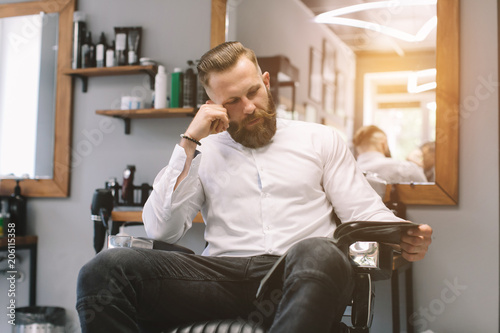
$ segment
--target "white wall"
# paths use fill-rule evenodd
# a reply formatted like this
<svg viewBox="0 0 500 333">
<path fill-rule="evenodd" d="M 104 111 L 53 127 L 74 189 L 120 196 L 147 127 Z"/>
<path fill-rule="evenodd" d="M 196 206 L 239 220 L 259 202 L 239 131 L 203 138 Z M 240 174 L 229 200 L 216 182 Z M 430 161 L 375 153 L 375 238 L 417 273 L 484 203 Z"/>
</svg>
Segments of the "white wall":
<svg viewBox="0 0 500 333">
<path fill-rule="evenodd" d="M 417 328 L 430 329 L 436 333 L 475 332 L 499 332 L 499 325 L 499 193 L 498 76 L 497 1 L 493 0 L 481 1 L 461 0 L 461 16 L 460 115 L 460 139 L 459 204 L 455 207 L 411 207 L 408 214 L 413 221 L 429 223 L 434 229 L 434 239 L 427 258 L 415 265 L 415 323 Z M 450 289 L 449 283 L 457 285 Z"/>
<path fill-rule="evenodd" d="M 415 325 L 422 330 L 431 329 L 437 333 L 498 332 L 499 256 L 499 217 L 498 92 L 497 9 L 495 0 L 461 0 L 461 91 L 462 111 L 460 145 L 460 204 L 455 207 L 409 207 L 409 217 L 415 221 L 429 223 L 435 230 L 434 241 L 427 258 L 415 265 Z M 76 80 L 74 102 L 73 151 L 76 157 L 71 179 L 71 197 L 64 199 L 29 199 L 29 230 L 39 236 L 38 305 L 56 305 L 67 308 L 70 332 L 78 332 L 75 305 L 76 278 L 80 267 L 95 254 L 92 247 L 93 227 L 89 218 L 89 208 L 93 189 L 103 186 L 105 180 L 113 175 L 119 178 L 126 164 L 135 164 L 137 168 L 135 183 L 151 182 L 159 169 L 167 162 L 178 136 L 188 124 L 189 119 L 137 120 L 132 122 L 132 135 L 124 135 L 122 121 L 95 115 L 94 110 L 110 108 L 121 94 L 143 91 L 143 77 L 106 77 L 89 79 L 89 91 L 85 94 L 81 92 L 81 82 Z M 99 0 L 81 0 L 78 7 L 89 15 L 88 23 L 95 39 L 102 30 L 110 36 L 113 26 L 140 25 L 144 28 L 143 55 L 158 59 L 170 70 L 175 66 L 184 66 L 186 60 L 199 57 L 209 46 L 209 20 L 210 6 L 208 0 L 149 0 L 145 1 L 121 0 L 107 0 L 105 8 Z M 112 132 L 97 134 L 102 122 L 111 121 Z M 197 225 L 193 238 L 196 242 L 203 230 Z M 447 284 L 456 283 L 464 288 L 451 290 Z M 490 96 L 478 95 L 477 88 L 482 92 L 489 91 Z M 377 329 L 373 333 L 387 333 L 387 330 Z M 496 83 L 485 87 L 484 80 Z"/>
<path fill-rule="evenodd" d="M 94 114 L 96 109 L 115 108 L 122 94 L 144 94 L 150 87 L 145 75 L 115 77 L 98 77 L 89 79 L 88 93 L 82 93 L 81 80 L 74 80 L 73 157 L 70 197 L 62 199 L 28 199 L 28 231 L 39 236 L 37 305 L 63 306 L 67 311 L 69 332 L 80 332 L 75 308 L 77 275 L 81 266 L 94 256 L 93 243 L 93 224 L 90 220 L 90 205 L 94 189 L 102 187 L 109 177 L 117 177 L 120 182 L 122 173 L 127 164 L 135 164 L 137 168 L 135 184 L 152 183 L 157 172 L 167 163 L 174 145 L 189 123 L 190 119 L 150 119 L 133 121 L 131 135 L 125 135 L 123 121 Z M 87 13 L 87 26 L 92 31 L 93 41 L 97 43 L 100 33 L 104 31 L 109 42 L 114 38 L 114 26 L 143 26 L 142 55 L 155 59 L 166 66 L 169 72 L 175 67 L 187 67 L 187 59 L 197 59 L 209 48 L 210 26 L 210 0 L 147 0 L 143 1 L 125 0 L 115 0 L 103 2 L 99 0 L 79 0 L 77 9 Z M 2 325 L 5 317 L 2 310 Z M 2 291 L 0 298 L 7 294 Z M 1 4 L 10 0 L 0 0 Z"/>
</svg>

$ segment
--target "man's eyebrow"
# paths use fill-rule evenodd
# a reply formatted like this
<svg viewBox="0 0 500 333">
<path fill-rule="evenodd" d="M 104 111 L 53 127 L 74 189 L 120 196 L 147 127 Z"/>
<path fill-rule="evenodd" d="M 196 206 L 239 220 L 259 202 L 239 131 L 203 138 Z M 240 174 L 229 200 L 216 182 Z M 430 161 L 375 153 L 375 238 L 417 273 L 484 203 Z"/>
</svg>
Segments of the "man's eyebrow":
<svg viewBox="0 0 500 333">
<path fill-rule="evenodd" d="M 260 89 L 261 85 L 260 83 L 258 84 L 253 85 L 247 90 L 246 94 L 249 94 L 247 93 L 255 91 L 259 89 Z M 240 96 L 231 96 L 233 97 L 229 97 L 221 104 L 225 104 L 234 100 L 239 99 L 240 99 Z"/>
<path fill-rule="evenodd" d="M 257 90 L 261 88 L 261 84 L 259 83 L 260 84 L 256 84 L 250 87 L 251 88 L 247 91 L 250 91 Z"/>
</svg>

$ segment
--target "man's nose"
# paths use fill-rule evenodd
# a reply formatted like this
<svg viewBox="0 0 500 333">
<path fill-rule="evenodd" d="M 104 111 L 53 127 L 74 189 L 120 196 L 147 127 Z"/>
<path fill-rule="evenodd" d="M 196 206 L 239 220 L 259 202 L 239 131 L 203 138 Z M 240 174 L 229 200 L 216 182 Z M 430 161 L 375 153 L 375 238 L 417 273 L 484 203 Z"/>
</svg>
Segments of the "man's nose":
<svg viewBox="0 0 500 333">
<path fill-rule="evenodd" d="M 246 114 L 253 114 L 256 108 L 253 102 L 249 99 L 245 97 L 243 99 L 242 97 L 243 107 L 243 113 Z"/>
</svg>

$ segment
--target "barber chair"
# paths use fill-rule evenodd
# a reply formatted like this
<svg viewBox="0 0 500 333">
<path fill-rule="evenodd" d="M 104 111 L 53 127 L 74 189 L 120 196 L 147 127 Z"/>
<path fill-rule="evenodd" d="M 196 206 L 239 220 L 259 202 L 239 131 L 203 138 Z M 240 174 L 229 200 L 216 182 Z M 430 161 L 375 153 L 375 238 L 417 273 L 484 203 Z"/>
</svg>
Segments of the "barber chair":
<svg viewBox="0 0 500 333">
<path fill-rule="evenodd" d="M 394 251 L 390 244 L 399 244 L 402 233 L 409 228 L 418 226 L 418 224 L 402 222 L 372 222 L 359 221 L 340 224 L 335 231 L 333 238 L 340 249 L 349 257 L 355 272 L 355 285 L 351 305 L 351 326 L 341 327 L 341 333 L 358 332 L 369 332 L 373 317 L 374 293 L 373 281 L 390 279 L 393 269 L 393 263 Z M 224 319 L 189 323 L 176 327 L 164 329 L 163 333 L 265 333 L 265 329 L 259 325 L 236 318 L 232 320 Z M 110 189 L 98 189 L 94 194 L 92 205 L 92 215 L 97 228 L 94 243 L 97 253 L 103 248 L 102 239 L 102 228 L 109 232 L 108 220 L 113 209 L 113 197 Z M 137 247 L 171 251 L 179 251 L 194 254 L 190 249 L 180 246 L 146 238 L 129 236 L 125 237 L 110 236 L 110 247 Z M 124 225 L 137 225 L 137 221 Z M 101 222 L 104 227 L 100 226 Z"/>
<path fill-rule="evenodd" d="M 342 333 L 368 333 L 372 322 L 375 292 L 373 282 L 379 280 L 385 280 L 391 278 L 393 263 L 393 249 L 389 244 L 399 244 L 401 233 L 408 228 L 419 226 L 411 223 L 370 222 L 354 222 L 344 223 L 336 229 L 333 238 L 339 248 L 349 257 L 354 268 L 355 285 L 350 306 L 351 310 L 351 326 L 340 327 Z M 214 320 L 206 322 L 198 322 L 190 323 L 166 330 L 165 333 L 191 333 L 195 332 L 206 333 L 234 333 L 238 332 L 259 333 L 265 333 L 265 329 L 252 323 L 234 319 L 236 320 Z"/>
</svg>

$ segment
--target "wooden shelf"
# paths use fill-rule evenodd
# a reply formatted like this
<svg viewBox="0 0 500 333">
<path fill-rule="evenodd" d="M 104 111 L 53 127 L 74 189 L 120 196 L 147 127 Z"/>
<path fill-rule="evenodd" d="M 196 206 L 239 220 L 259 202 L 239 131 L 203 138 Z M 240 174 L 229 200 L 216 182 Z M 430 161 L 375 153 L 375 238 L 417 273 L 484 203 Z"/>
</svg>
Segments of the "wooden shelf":
<svg viewBox="0 0 500 333">
<path fill-rule="evenodd" d="M 15 243 L 12 243 L 17 246 L 32 245 L 37 244 L 38 240 L 38 237 L 33 235 L 29 235 L 31 236 L 16 236 L 15 239 Z M 9 244 L 8 238 L 9 237 L 5 236 L 4 237 L 0 237 L 0 248 L 6 248 Z"/>
<path fill-rule="evenodd" d="M 165 118 L 192 117 L 195 115 L 195 108 L 166 108 L 164 109 L 143 109 L 121 110 L 96 110 L 96 114 L 118 118 L 125 120 L 125 134 L 130 134 L 130 119 L 142 119 Z"/>
<path fill-rule="evenodd" d="M 121 66 L 111 67 L 91 68 L 67 69 L 63 71 L 64 74 L 82 79 L 83 83 L 82 89 L 85 93 L 87 90 L 89 77 L 126 75 L 147 74 L 150 79 L 151 89 L 154 90 L 154 86 L 155 76 L 157 72 L 158 66 L 152 65 L 138 66 Z M 97 110 L 96 114 L 123 119 L 125 122 L 125 134 L 130 134 L 131 119 L 164 118 L 189 117 L 193 117 L 195 114 L 195 108 L 166 108 L 164 109 L 145 109 L 123 110 Z"/>
<path fill-rule="evenodd" d="M 125 211 L 113 210 L 112 213 L 111 217 L 113 221 L 120 222 L 143 222 L 142 217 L 142 210 L 140 211 Z M 197 223 L 204 223 L 201 213 L 198 213 L 192 222 Z"/>
<path fill-rule="evenodd" d="M 137 119 L 166 118 L 169 118 L 183 116 L 194 116 L 195 112 L 194 108 L 166 108 L 164 109 L 143 109 L 121 110 L 97 110 L 96 114 L 120 118 Z"/>
<path fill-rule="evenodd" d="M 83 84 L 82 89 L 83 93 L 87 91 L 89 77 L 108 76 L 130 75 L 145 74 L 149 75 L 151 89 L 154 90 L 154 86 L 155 76 L 157 72 L 157 65 L 148 65 L 144 66 L 138 65 L 129 65 L 127 66 L 122 66 L 94 68 L 90 68 L 68 69 L 63 70 L 63 74 L 82 79 Z"/>
<path fill-rule="evenodd" d="M 128 75 L 131 75 L 144 73 L 156 75 L 157 71 L 157 65 L 148 65 L 144 66 L 138 65 L 129 65 L 127 66 L 103 67 L 84 68 L 74 69 L 68 69 L 64 70 L 64 74 L 68 75 L 83 76 L 89 77 L 100 76 Z"/>
</svg>

